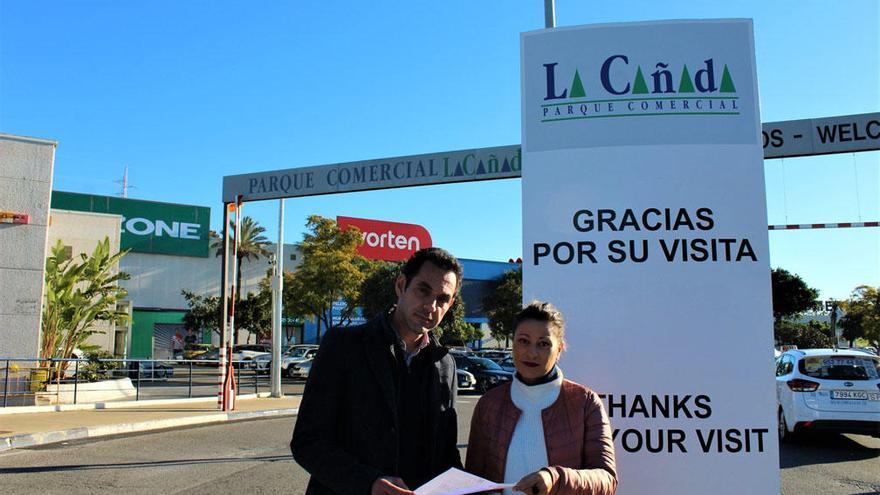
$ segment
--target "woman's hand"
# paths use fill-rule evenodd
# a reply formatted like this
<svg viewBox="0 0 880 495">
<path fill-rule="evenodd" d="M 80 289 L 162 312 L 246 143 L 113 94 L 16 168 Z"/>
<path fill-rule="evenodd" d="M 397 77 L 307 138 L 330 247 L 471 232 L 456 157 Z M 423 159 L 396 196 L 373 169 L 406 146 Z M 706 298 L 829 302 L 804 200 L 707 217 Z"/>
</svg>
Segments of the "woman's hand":
<svg viewBox="0 0 880 495">
<path fill-rule="evenodd" d="M 513 490 L 521 492 L 527 495 L 548 495 L 552 487 L 552 479 L 550 473 L 545 468 L 524 476 L 513 488 Z"/>
</svg>

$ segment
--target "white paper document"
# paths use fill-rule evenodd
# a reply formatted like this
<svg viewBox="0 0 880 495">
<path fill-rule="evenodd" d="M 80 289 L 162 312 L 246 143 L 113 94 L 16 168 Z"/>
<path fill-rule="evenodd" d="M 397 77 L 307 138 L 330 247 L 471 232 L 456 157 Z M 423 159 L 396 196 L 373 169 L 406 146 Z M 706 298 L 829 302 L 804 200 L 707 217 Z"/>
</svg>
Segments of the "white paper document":
<svg viewBox="0 0 880 495">
<path fill-rule="evenodd" d="M 431 480 L 415 490 L 415 495 L 463 495 L 486 491 L 497 490 L 501 490 L 505 488 L 512 488 L 515 484 L 501 484 L 490 481 L 469 473 L 451 467 L 450 469 Z"/>
</svg>

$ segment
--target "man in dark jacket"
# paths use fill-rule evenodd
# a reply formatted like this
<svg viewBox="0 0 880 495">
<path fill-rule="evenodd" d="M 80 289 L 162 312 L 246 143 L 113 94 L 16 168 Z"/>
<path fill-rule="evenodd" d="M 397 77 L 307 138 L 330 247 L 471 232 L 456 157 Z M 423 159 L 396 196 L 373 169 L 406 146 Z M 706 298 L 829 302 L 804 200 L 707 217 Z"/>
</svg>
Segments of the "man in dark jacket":
<svg viewBox="0 0 880 495">
<path fill-rule="evenodd" d="M 328 331 L 313 363 L 303 396 L 290 445 L 293 457 L 312 476 L 306 491 L 308 495 L 403 495 L 451 467 L 462 467 L 457 447 L 456 372 L 454 361 L 430 331 L 438 325 L 453 303 L 462 279 L 462 267 L 450 253 L 438 248 L 428 248 L 416 252 L 405 264 L 395 282 L 397 305 L 366 324 L 351 328 L 338 328 Z"/>
</svg>

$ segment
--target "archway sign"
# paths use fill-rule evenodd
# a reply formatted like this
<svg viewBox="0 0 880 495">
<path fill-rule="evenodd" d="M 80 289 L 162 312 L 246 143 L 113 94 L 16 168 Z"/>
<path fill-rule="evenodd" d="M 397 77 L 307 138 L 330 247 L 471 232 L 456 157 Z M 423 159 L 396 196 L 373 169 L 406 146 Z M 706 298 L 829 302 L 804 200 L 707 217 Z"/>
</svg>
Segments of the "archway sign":
<svg viewBox="0 0 880 495">
<path fill-rule="evenodd" d="M 880 113 L 759 124 L 752 23 L 746 19 L 601 25 L 536 31 L 522 35 L 523 144 L 271 171 L 223 177 L 223 204 L 368 190 L 521 177 L 523 181 L 524 299 L 539 298 L 556 303 L 567 316 L 569 349 L 562 359 L 566 376 L 601 391 L 613 425 L 621 482 L 619 494 L 779 493 L 778 452 L 772 372 L 772 331 L 767 222 L 762 159 L 880 149 Z"/>
<path fill-rule="evenodd" d="M 223 204 L 234 203 L 239 197 L 243 202 L 393 188 L 500 179 L 520 178 L 522 166 L 521 145 L 508 145 L 494 147 L 462 150 L 285 169 L 227 176 L 223 178 Z M 765 123 L 762 127 L 764 158 L 768 159 L 880 150 L 880 112 L 851 115 Z M 572 99 L 573 104 L 554 107 L 553 111 L 591 114 L 594 110 L 590 103 L 580 103 L 583 99 Z"/>
</svg>

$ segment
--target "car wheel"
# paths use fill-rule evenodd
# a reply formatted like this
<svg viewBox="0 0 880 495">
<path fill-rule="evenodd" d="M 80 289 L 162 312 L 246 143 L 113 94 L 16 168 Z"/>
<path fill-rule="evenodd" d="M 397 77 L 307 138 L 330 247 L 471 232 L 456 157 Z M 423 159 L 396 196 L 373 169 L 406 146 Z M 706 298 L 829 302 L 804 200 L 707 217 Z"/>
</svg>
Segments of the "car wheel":
<svg viewBox="0 0 880 495">
<path fill-rule="evenodd" d="M 289 366 L 285 369 L 285 373 L 287 377 L 292 379 L 296 378 L 294 372 L 293 366 Z"/>
<path fill-rule="evenodd" d="M 488 389 L 489 388 L 487 383 L 484 379 L 483 381 L 478 381 L 477 384 L 477 391 L 481 394 L 485 393 Z"/>
<path fill-rule="evenodd" d="M 793 436 L 793 433 L 789 431 L 782 408 L 780 407 L 778 410 L 778 437 L 780 442 L 786 442 L 791 440 Z"/>
</svg>

